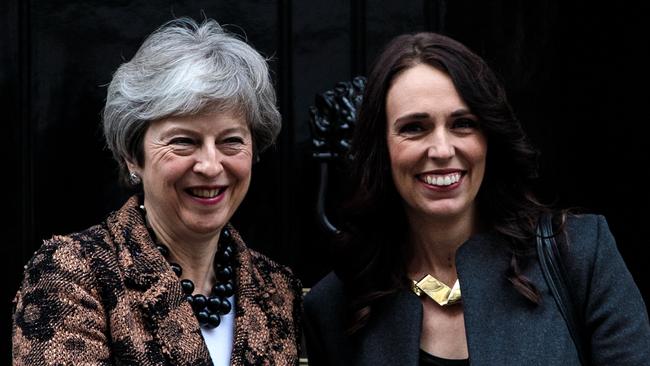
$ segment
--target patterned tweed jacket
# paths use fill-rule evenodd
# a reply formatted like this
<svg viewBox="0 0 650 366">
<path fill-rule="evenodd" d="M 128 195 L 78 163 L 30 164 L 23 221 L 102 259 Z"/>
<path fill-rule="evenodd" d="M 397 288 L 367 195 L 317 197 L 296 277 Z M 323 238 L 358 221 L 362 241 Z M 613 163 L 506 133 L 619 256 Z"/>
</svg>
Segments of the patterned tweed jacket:
<svg viewBox="0 0 650 366">
<path fill-rule="evenodd" d="M 65 236 L 56 236 L 44 243 L 26 266 L 24 282 L 15 299 L 13 338 L 13 365 L 213 365 L 190 304 L 185 300 L 178 279 L 164 258 L 155 247 L 148 233 L 137 205 L 137 197 L 133 197 L 118 211 L 113 213 L 101 224 L 81 232 Z M 234 342 L 231 360 L 232 365 L 297 365 L 300 337 L 301 285 L 288 269 L 247 248 L 238 234 L 230 227 L 236 246 L 236 309 Z"/>
</svg>

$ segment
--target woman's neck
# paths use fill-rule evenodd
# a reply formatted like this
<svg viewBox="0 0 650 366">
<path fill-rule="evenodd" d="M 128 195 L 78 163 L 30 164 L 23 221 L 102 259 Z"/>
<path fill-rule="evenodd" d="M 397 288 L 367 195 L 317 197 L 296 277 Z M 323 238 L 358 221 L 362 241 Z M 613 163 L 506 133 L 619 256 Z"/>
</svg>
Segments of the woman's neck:
<svg viewBox="0 0 650 366">
<path fill-rule="evenodd" d="M 408 215 L 409 231 L 409 243 L 411 247 L 411 256 L 408 268 L 410 279 L 420 279 L 429 273 L 449 286 L 453 285 L 457 278 L 455 259 L 457 249 L 476 231 L 477 223 L 476 213 L 473 211 L 465 215 L 458 217 L 452 217 L 441 220 L 440 218 L 426 217 L 422 215 Z"/>
<path fill-rule="evenodd" d="M 155 234 L 158 240 L 169 248 L 170 254 L 168 260 L 178 264 L 182 267 L 183 272 L 181 276 L 182 279 L 189 279 L 194 283 L 195 289 L 195 293 L 210 294 L 212 287 L 216 281 L 216 277 L 213 266 L 215 254 L 218 248 L 219 232 L 216 234 L 202 236 L 192 235 L 180 235 L 172 230 L 169 230 L 157 220 L 154 212 L 147 211 L 147 217 L 148 223 Z"/>
</svg>

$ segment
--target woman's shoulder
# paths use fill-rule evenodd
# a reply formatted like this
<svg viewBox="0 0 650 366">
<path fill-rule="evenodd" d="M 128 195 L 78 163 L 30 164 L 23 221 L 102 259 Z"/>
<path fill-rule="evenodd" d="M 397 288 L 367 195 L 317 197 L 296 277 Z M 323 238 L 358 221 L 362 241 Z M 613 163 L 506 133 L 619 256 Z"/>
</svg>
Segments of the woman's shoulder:
<svg viewBox="0 0 650 366">
<path fill-rule="evenodd" d="M 569 213 L 566 218 L 566 228 L 568 233 L 574 235 L 592 235 L 597 233 L 602 228 L 608 229 L 606 217 L 596 214 L 581 214 Z"/>
<path fill-rule="evenodd" d="M 299 284 L 301 286 L 299 279 L 295 275 L 290 267 L 279 263 L 266 255 L 253 249 L 247 248 L 251 256 L 252 261 L 254 266 L 259 270 L 264 273 L 275 276 L 280 276 L 285 278 L 289 280 L 293 283 Z"/>
<path fill-rule="evenodd" d="M 62 235 L 55 235 L 48 239 L 44 240 L 24 267 L 24 273 L 22 291 L 27 291 L 32 287 L 43 281 L 53 281 L 60 278 L 65 278 L 82 284 L 91 277 L 83 274 L 92 270 L 92 258 L 101 256 L 100 252 L 105 252 L 108 248 L 105 240 L 107 233 L 106 226 L 99 224 L 78 232 Z"/>
<path fill-rule="evenodd" d="M 342 302 L 344 298 L 344 292 L 343 283 L 340 279 L 334 272 L 330 272 L 313 286 L 309 291 L 305 297 L 305 308 L 331 307 L 330 309 L 338 303 Z"/>
<path fill-rule="evenodd" d="M 302 293 L 302 285 L 300 281 L 289 267 L 277 262 L 266 255 L 251 248 L 246 244 L 238 231 L 229 223 L 226 228 L 234 243 L 239 260 L 240 270 L 248 276 L 253 275 L 261 284 L 264 283 L 272 284 L 276 287 L 281 284 L 285 284 L 295 292 Z"/>
<path fill-rule="evenodd" d="M 38 282 L 51 281 L 62 278 L 72 282 L 91 286 L 93 275 L 88 275 L 89 272 L 95 273 L 98 266 L 115 266 L 119 250 L 116 241 L 127 241 L 134 230 L 134 223 L 127 223 L 128 218 L 122 217 L 132 203 L 130 199 L 121 210 L 112 212 L 100 223 L 79 231 L 66 234 L 57 234 L 48 239 L 45 239 L 24 267 L 23 289 L 33 286 Z M 130 230 L 125 230 L 128 225 Z"/>
<path fill-rule="evenodd" d="M 600 277 L 599 283 L 606 283 L 601 276 L 620 275 L 630 276 L 621 256 L 615 239 L 609 228 L 607 221 L 604 216 L 591 214 L 569 214 L 564 227 L 564 245 L 561 246 L 565 267 L 569 275 L 569 279 L 576 292 L 585 296 L 587 291 L 594 290 L 594 286 L 587 286 L 594 280 L 594 276 Z"/>
<path fill-rule="evenodd" d="M 106 249 L 106 238 L 108 234 L 108 230 L 104 224 L 98 224 L 81 231 L 65 234 L 54 234 L 51 238 L 43 240 L 41 246 L 37 249 L 26 267 L 30 267 L 40 263 L 43 259 L 57 257 L 59 261 L 69 261 L 75 259 L 86 258 L 90 252 L 94 252 L 103 248 Z"/>
<path fill-rule="evenodd" d="M 594 255 L 596 251 L 600 250 L 602 246 L 615 246 L 616 244 L 605 217 L 601 215 L 591 214 L 568 214 L 564 230 L 566 237 L 568 250 L 572 253 L 572 256 L 579 256 L 590 257 Z"/>
<path fill-rule="evenodd" d="M 121 209 L 111 212 L 99 223 L 85 229 L 79 231 L 66 234 L 55 234 L 50 239 L 45 239 L 35 253 L 34 257 L 41 255 L 51 255 L 54 253 L 69 253 L 80 258 L 85 258 L 94 253 L 116 250 L 115 243 L 116 237 L 120 236 L 117 240 L 128 240 L 138 223 L 133 217 L 132 209 L 136 202 L 134 198 L 130 198 Z"/>
</svg>

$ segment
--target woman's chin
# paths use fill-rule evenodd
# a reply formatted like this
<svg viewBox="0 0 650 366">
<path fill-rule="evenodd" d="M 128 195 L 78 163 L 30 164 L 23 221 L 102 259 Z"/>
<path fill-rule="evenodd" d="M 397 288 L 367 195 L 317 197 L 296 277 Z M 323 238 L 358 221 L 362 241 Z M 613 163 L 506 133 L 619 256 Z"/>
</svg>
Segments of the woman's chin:
<svg viewBox="0 0 650 366">
<path fill-rule="evenodd" d="M 452 219 L 460 217 L 466 214 L 471 214 L 471 205 L 464 205 L 459 202 L 455 202 L 455 200 L 446 200 L 449 202 L 436 202 L 417 209 L 411 209 L 411 214 L 418 216 L 422 219 L 429 219 L 433 218 L 442 219 Z"/>
<path fill-rule="evenodd" d="M 197 222 L 195 221 L 187 224 L 186 227 L 192 232 L 200 235 L 217 234 L 226 224 L 228 220 L 217 220 L 219 221 L 203 222 Z"/>
</svg>

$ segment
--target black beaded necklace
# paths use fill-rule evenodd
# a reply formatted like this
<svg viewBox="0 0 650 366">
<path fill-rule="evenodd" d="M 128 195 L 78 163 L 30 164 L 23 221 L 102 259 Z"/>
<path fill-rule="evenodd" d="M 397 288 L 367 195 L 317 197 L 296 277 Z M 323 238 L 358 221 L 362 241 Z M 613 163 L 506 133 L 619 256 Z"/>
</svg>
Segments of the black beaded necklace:
<svg viewBox="0 0 650 366">
<path fill-rule="evenodd" d="M 234 258 L 232 237 L 229 229 L 225 228 L 221 232 L 218 248 L 213 265 L 217 279 L 216 283 L 213 287 L 209 297 L 199 294 L 193 295 L 195 287 L 193 282 L 188 279 L 181 279 L 180 283 L 186 299 L 190 304 L 198 321 L 201 326 L 212 328 L 218 327 L 221 322 L 221 316 L 229 313 L 232 309 L 232 305 L 228 299 L 235 291 L 233 261 Z M 147 228 L 156 243 L 156 247 L 169 263 L 172 269 L 179 278 L 182 276 L 182 267 L 177 263 L 169 262 L 169 258 L 170 252 L 168 247 L 159 242 L 155 234 L 147 222 Z M 143 204 L 140 207 L 146 215 Z"/>
</svg>

